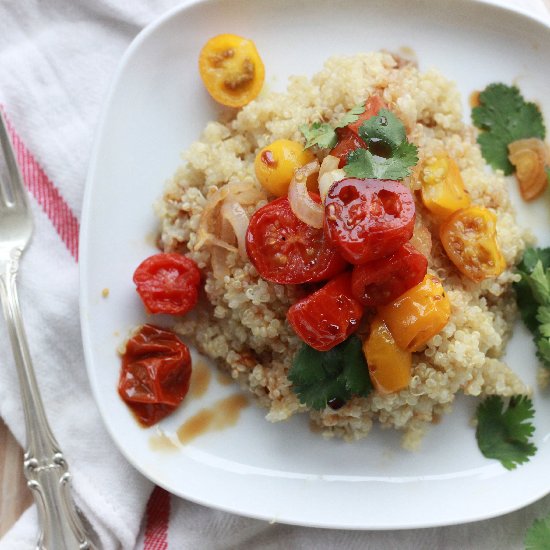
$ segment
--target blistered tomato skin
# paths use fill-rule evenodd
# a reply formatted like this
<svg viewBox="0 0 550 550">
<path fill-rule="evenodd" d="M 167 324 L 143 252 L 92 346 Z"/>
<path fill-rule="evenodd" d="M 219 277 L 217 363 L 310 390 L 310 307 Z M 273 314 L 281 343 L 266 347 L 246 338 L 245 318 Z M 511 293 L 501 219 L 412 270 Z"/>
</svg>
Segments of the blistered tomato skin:
<svg viewBox="0 0 550 550">
<path fill-rule="evenodd" d="M 401 349 L 412 352 L 417 351 L 423 347 L 429 340 L 443 329 L 449 320 L 451 312 L 451 306 L 450 301 L 438 277 L 427 274 L 421 282 L 387 305 L 379 307 L 378 312 L 390 331 L 397 344 Z"/>
<path fill-rule="evenodd" d="M 367 307 L 374 307 L 387 304 L 408 290 L 422 281 L 427 271 L 427 258 L 408 243 L 402 246 L 389 257 L 355 266 L 352 272 L 352 290 L 354 297 Z"/>
<path fill-rule="evenodd" d="M 455 265 L 460 272 L 473 281 L 478 282 L 491 277 L 496 277 L 504 271 L 506 264 L 497 242 L 496 235 L 496 216 L 485 208 L 476 206 L 458 210 L 443 223 L 440 228 L 440 236 L 442 244 L 449 258 Z"/>
<path fill-rule="evenodd" d="M 337 131 L 338 141 L 335 147 L 331 150 L 329 154 L 336 157 L 340 160 L 338 167 L 341 168 L 347 163 L 347 158 L 350 153 L 359 148 L 367 148 L 365 143 L 357 134 L 346 127 L 335 130 Z"/>
<path fill-rule="evenodd" d="M 414 230 L 415 216 L 415 204 L 411 190 L 399 181 L 388 180 L 347 178 L 333 184 L 325 198 L 325 231 L 329 241 L 336 246 L 343 258 L 353 264 L 361 264 L 389 256 L 411 239 Z"/>
<path fill-rule="evenodd" d="M 125 352 L 122 358 L 122 367 L 119 380 L 118 391 L 120 396 L 133 412 L 140 424 L 147 427 L 154 424 L 175 410 L 188 392 L 192 368 L 189 349 L 172 331 L 146 324 L 127 342 Z"/>
<path fill-rule="evenodd" d="M 299 301 L 289 308 L 286 318 L 296 333 L 306 344 L 319 351 L 327 351 L 342 342 L 358 329 L 363 313 L 363 306 L 351 295 L 351 273 L 345 272 L 333 279 L 320 289 Z"/>
<path fill-rule="evenodd" d="M 284 197 L 269 203 L 260 209 L 251 217 L 246 236 L 246 248 L 248 257 L 263 279 L 280 284 L 299 284 L 327 280 L 343 271 L 347 265 L 333 245 L 326 240 L 323 230 L 314 228 L 300 221 L 292 211 L 288 199 Z M 310 194 L 313 199 L 320 203 L 319 195 Z"/>
<path fill-rule="evenodd" d="M 178 253 L 159 253 L 146 259 L 136 268 L 133 278 L 137 291 L 149 313 L 157 314 L 184 315 L 194 308 L 197 302 L 201 278 L 200 270 L 194 261 Z"/>
</svg>

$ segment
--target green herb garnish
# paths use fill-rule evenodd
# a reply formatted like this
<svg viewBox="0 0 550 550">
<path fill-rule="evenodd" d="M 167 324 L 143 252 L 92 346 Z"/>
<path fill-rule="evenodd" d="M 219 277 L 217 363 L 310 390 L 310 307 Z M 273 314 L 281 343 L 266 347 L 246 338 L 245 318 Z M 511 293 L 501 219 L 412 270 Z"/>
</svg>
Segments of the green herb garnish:
<svg viewBox="0 0 550 550">
<path fill-rule="evenodd" d="M 479 106 L 474 107 L 472 111 L 472 119 L 474 124 L 483 131 L 477 138 L 484 158 L 493 168 L 502 170 L 508 176 L 513 173 L 514 168 L 508 159 L 508 145 L 516 140 L 528 138 L 538 138 L 542 140 L 545 138 L 545 128 L 541 112 L 535 103 L 525 101 L 517 87 L 498 83 L 488 85 L 479 95 Z"/>
<path fill-rule="evenodd" d="M 413 144 L 408 142 L 404 125 L 395 115 L 388 110 L 382 108 L 379 113 L 363 123 L 359 130 L 359 135 L 371 149 L 375 143 L 378 150 L 381 144 L 388 153 L 388 158 L 375 155 L 370 151 L 365 149 L 357 149 L 348 155 L 348 161 L 344 168 L 346 174 L 353 177 L 401 180 L 410 174 L 410 169 L 418 162 L 417 147 Z"/>
<path fill-rule="evenodd" d="M 304 344 L 295 356 L 288 377 L 293 385 L 293 391 L 298 395 L 300 402 L 318 410 L 324 409 L 331 402 L 338 402 L 342 404 L 349 400 L 353 395 L 367 396 L 372 389 L 367 364 L 362 349 L 361 341 L 357 336 L 353 335 L 345 341 L 326 352 L 320 352 Z"/>
<path fill-rule="evenodd" d="M 529 420 L 533 419 L 534 413 L 532 401 L 526 396 L 511 396 L 507 408 L 500 396 L 493 395 L 485 399 L 477 408 L 477 423 L 476 436 L 479 448 L 485 457 L 499 460 L 506 469 L 511 470 L 518 465 L 528 461 L 531 456 L 535 454 L 536 446 L 528 440 L 534 431 L 534 426 Z"/>
<path fill-rule="evenodd" d="M 524 541 L 525 546 L 525 550 L 550 550 L 550 516 L 534 520 L 533 524 L 531 526 L 527 531 Z"/>
<path fill-rule="evenodd" d="M 521 280 L 514 284 L 518 306 L 524 322 L 533 335 L 537 350 L 537 356 L 544 367 L 550 369 L 550 248 L 541 249 L 537 248 L 527 248 L 524 253 L 522 261 L 518 266 L 518 272 L 521 276 Z"/>
<path fill-rule="evenodd" d="M 306 140 L 305 149 L 309 148 L 316 145 L 320 148 L 333 148 L 336 144 L 338 140 L 336 129 L 341 128 L 357 121 L 359 117 L 365 110 L 365 105 L 361 104 L 355 106 L 343 116 L 339 123 L 333 128 L 329 123 L 319 122 L 315 122 L 311 125 L 303 124 L 299 128 Z"/>
</svg>

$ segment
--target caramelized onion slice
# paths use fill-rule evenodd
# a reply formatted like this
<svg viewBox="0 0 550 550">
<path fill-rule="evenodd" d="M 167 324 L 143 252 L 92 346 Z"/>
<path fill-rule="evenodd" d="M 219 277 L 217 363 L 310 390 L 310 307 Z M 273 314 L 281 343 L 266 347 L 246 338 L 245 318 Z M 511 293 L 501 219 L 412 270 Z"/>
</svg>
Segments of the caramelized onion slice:
<svg viewBox="0 0 550 550">
<path fill-rule="evenodd" d="M 327 155 L 323 160 L 320 167 L 318 180 L 319 192 L 322 202 L 324 203 L 325 198 L 330 188 L 334 182 L 339 181 L 345 178 L 346 174 L 344 170 L 337 167 L 339 166 L 340 159 L 332 155 Z"/>
<path fill-rule="evenodd" d="M 230 224 L 235 234 L 237 240 L 239 253 L 242 259 L 246 260 L 247 256 L 245 244 L 246 242 L 246 233 L 249 222 L 249 218 L 246 212 L 240 203 L 233 197 L 229 196 L 224 201 L 221 208 L 221 212 L 222 218 Z"/>
<path fill-rule="evenodd" d="M 514 166 L 516 170 L 516 178 L 518 182 L 521 195 L 525 201 L 530 201 L 541 195 L 545 190 L 548 184 L 548 176 L 545 169 L 548 159 L 548 153 L 546 145 L 542 140 L 535 138 L 516 140 L 508 145 L 508 157 L 510 161 Z"/>
<path fill-rule="evenodd" d="M 316 160 L 298 169 L 295 173 L 289 187 L 288 198 L 293 213 L 303 222 L 315 228 L 319 229 L 323 227 L 324 210 L 322 205 L 314 201 L 309 194 L 306 184 L 308 176 L 319 171 L 320 167 L 319 162 Z"/>
</svg>

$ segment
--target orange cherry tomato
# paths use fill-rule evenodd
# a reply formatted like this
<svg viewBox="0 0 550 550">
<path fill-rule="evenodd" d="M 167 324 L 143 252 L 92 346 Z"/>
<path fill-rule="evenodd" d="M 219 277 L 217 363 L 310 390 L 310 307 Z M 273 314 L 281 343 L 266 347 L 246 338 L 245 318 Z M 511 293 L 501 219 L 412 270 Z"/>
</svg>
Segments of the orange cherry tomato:
<svg viewBox="0 0 550 550">
<path fill-rule="evenodd" d="M 119 380 L 118 391 L 120 396 L 133 412 L 139 422 L 144 426 L 151 426 L 175 410 L 188 392 L 192 369 L 189 348 L 171 331 L 148 324 L 142 326 L 138 333 L 128 340 L 125 353 L 122 357 L 122 367 Z"/>
<path fill-rule="evenodd" d="M 409 385 L 411 378 L 412 354 L 398 347 L 391 333 L 382 319 L 377 316 L 372 322 L 369 337 L 363 342 L 363 351 L 367 360 L 370 378 L 375 388 L 379 393 L 386 394 L 400 391 Z"/>
<path fill-rule="evenodd" d="M 416 351 L 423 347 L 427 341 L 442 330 L 448 322 L 451 311 L 450 301 L 440 281 L 436 276 L 427 273 L 422 282 L 407 291 L 389 304 L 378 308 L 378 313 L 385 323 L 399 347 L 410 352 Z"/>
<path fill-rule="evenodd" d="M 264 66 L 253 41 L 233 34 L 221 34 L 209 40 L 202 49 L 199 58 L 199 69 L 201 77 L 208 92 L 217 102 L 230 107 L 241 107 L 247 104 L 257 97 L 262 88 L 265 74 Z"/>
<path fill-rule="evenodd" d="M 428 160 L 424 165 L 421 174 L 422 186 L 421 190 L 423 203 L 438 219 L 442 221 L 459 209 L 468 207 L 470 204 L 470 198 L 465 189 L 463 180 L 458 166 L 454 160 L 446 155 L 439 155 Z"/>
<path fill-rule="evenodd" d="M 498 276 L 505 270 L 506 264 L 496 239 L 496 216 L 485 208 L 476 206 L 459 210 L 450 216 L 440 227 L 440 236 L 442 244 L 448 256 L 460 272 L 475 282 L 479 282 L 487 278 Z"/>
</svg>

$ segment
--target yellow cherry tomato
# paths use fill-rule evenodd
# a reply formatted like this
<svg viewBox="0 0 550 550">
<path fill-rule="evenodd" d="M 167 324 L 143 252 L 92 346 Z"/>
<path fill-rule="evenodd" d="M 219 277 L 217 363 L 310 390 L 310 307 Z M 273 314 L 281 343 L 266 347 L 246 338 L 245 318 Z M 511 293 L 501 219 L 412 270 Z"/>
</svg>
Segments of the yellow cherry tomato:
<svg viewBox="0 0 550 550">
<path fill-rule="evenodd" d="M 438 155 L 429 159 L 424 165 L 421 171 L 421 188 L 422 200 L 427 209 L 435 215 L 438 219 L 443 220 L 457 210 L 470 206 L 470 198 L 465 189 L 463 180 L 458 166 L 454 160 L 447 155 Z"/>
<path fill-rule="evenodd" d="M 233 34 L 223 34 L 210 39 L 201 50 L 199 58 L 199 71 L 206 89 L 215 100 L 224 105 L 232 107 L 242 107 L 257 97 L 263 85 L 265 73 L 264 66 L 253 41 Z"/>
<path fill-rule="evenodd" d="M 383 320 L 378 315 L 371 323 L 370 336 L 363 342 L 363 349 L 367 362 L 371 380 L 375 388 L 379 393 L 386 394 L 400 391 L 408 386 L 411 378 L 412 357 L 411 353 L 398 347 L 392 335 Z"/>
<path fill-rule="evenodd" d="M 378 311 L 399 347 L 410 352 L 416 351 L 425 345 L 427 341 L 442 330 L 449 320 L 451 309 L 450 301 L 438 277 L 427 274 L 423 281 L 403 294 L 390 304 L 380 307 Z"/>
<path fill-rule="evenodd" d="M 487 278 L 496 277 L 504 271 L 506 264 L 496 239 L 496 216 L 490 211 L 485 208 L 476 206 L 459 210 L 444 221 L 440 228 L 440 236 L 442 244 L 448 256 L 460 272 L 475 282 L 479 282 Z"/>
<path fill-rule="evenodd" d="M 302 144 L 289 140 L 283 139 L 279 139 L 262 149 L 257 155 L 255 161 L 255 172 L 259 182 L 270 193 L 279 197 L 287 195 L 289 186 L 295 171 L 299 168 L 316 159 L 312 152 L 304 148 Z M 312 174 L 307 181 L 307 186 L 310 191 L 317 190 L 317 174 Z"/>
</svg>

